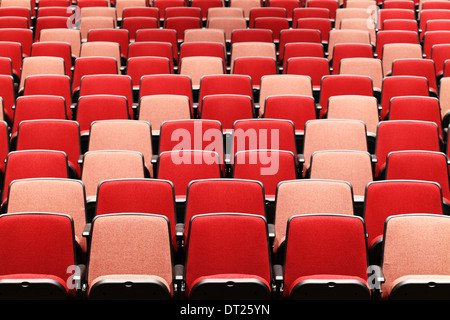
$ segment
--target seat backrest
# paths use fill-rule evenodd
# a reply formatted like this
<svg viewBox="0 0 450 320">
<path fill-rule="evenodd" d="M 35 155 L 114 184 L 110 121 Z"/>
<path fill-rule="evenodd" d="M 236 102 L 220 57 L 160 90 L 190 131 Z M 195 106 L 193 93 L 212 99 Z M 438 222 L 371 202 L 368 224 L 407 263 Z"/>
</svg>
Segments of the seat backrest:
<svg viewBox="0 0 450 320">
<path fill-rule="evenodd" d="M 172 270 L 173 266 L 169 222 L 166 217 L 160 215 L 135 213 L 131 214 L 123 214 L 115 214 L 101 215 L 94 218 L 92 226 L 92 235 L 87 276 L 89 292 L 96 283 L 109 275 L 120 275 L 121 279 L 134 279 L 138 276 L 155 279 L 168 289 L 169 296 L 173 295 L 173 279 Z M 133 230 L 133 237 L 129 237 L 128 230 Z M 122 259 L 120 256 L 128 258 Z"/>
<path fill-rule="evenodd" d="M 187 292 L 188 296 L 196 282 L 201 281 L 202 277 L 214 276 L 219 274 L 232 276 L 239 274 L 258 279 L 270 285 L 271 277 L 266 220 L 262 217 L 257 215 L 237 214 L 206 214 L 196 216 L 191 220 L 187 244 L 187 251 L 185 275 Z M 208 249 L 204 247 L 203 243 L 209 243 Z"/>
<path fill-rule="evenodd" d="M 435 123 L 427 121 L 411 120 L 390 120 L 388 121 L 381 121 L 378 126 L 377 133 L 377 140 L 375 153 L 377 158 L 377 162 L 375 166 L 375 176 L 379 176 L 384 168 L 387 155 L 392 151 L 411 150 L 417 150 L 440 151 L 438 127 Z"/>
<path fill-rule="evenodd" d="M 406 215 L 392 216 L 387 220 L 384 232 L 385 238 L 383 252 L 383 260 L 382 269 L 385 281 L 382 285 L 382 298 L 388 298 L 392 291 L 393 283 L 399 279 L 409 280 L 409 276 L 415 280 L 419 275 L 421 279 L 425 275 L 447 276 L 448 272 L 443 267 L 446 263 L 447 256 L 442 253 L 447 251 L 448 235 L 446 231 L 450 222 L 447 216 L 439 215 L 418 215 Z M 439 257 L 439 262 L 435 259 L 430 259 L 431 256 Z"/>
<path fill-rule="evenodd" d="M 279 184 L 277 188 L 275 214 L 275 228 L 274 251 L 275 253 L 281 245 L 282 246 L 285 240 L 287 224 L 291 216 L 302 214 L 329 213 L 352 215 L 354 214 L 353 205 L 353 194 L 351 185 L 347 182 L 328 179 L 323 180 L 319 179 L 295 179 L 297 180 L 284 181 Z"/>
<path fill-rule="evenodd" d="M 145 166 L 148 171 L 149 176 L 153 178 L 152 149 L 152 137 L 151 126 L 149 122 L 141 120 L 99 120 L 92 123 L 90 127 L 88 151 L 101 150 L 113 150 L 115 149 L 122 150 L 138 151 L 143 154 Z"/>
<path fill-rule="evenodd" d="M 313 279 L 317 276 L 320 280 L 320 275 L 335 275 L 333 277 L 350 277 L 367 285 L 367 274 L 368 260 L 364 222 L 360 217 L 354 216 L 331 214 L 312 215 L 300 215 L 290 218 L 287 227 L 286 252 L 284 271 L 284 283 L 286 287 L 285 296 L 289 296 L 298 280 L 304 277 Z"/>
</svg>

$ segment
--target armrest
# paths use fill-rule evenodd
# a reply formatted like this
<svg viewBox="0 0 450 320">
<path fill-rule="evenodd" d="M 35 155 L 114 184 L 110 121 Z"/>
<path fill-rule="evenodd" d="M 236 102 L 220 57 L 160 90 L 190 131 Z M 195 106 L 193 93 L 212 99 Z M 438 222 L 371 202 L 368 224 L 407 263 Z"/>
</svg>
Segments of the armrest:
<svg viewBox="0 0 450 320">
<path fill-rule="evenodd" d="M 282 293 L 283 291 L 283 285 L 284 281 L 283 272 L 283 266 L 279 264 L 274 264 L 272 270 L 273 270 L 273 274 L 275 289 L 278 293 Z"/>
<path fill-rule="evenodd" d="M 184 241 L 184 227 L 185 227 L 183 223 L 177 223 L 175 226 L 175 235 L 178 247 L 180 248 L 183 247 Z"/>
<path fill-rule="evenodd" d="M 82 232 L 82 236 L 86 238 L 88 238 L 90 235 L 92 224 L 90 223 L 86 223 L 84 228 Z"/>
<path fill-rule="evenodd" d="M 174 287 L 175 291 L 179 296 L 181 298 L 185 288 L 184 285 L 184 265 L 180 264 L 176 264 L 173 269 L 174 279 Z"/>
<path fill-rule="evenodd" d="M 275 237 L 275 225 L 270 223 L 268 225 L 268 234 L 269 238 L 271 241 L 272 243 L 272 241 Z"/>
</svg>

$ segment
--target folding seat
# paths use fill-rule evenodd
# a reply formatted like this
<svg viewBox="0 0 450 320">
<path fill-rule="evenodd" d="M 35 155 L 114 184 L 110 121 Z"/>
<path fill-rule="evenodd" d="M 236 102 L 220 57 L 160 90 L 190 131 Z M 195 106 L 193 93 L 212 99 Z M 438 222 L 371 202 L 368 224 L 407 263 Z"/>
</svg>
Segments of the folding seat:
<svg viewBox="0 0 450 320">
<path fill-rule="evenodd" d="M 377 5 L 377 1 L 373 0 L 347 0 L 345 6 L 347 8 L 366 8 L 364 9 L 372 8 Z"/>
<path fill-rule="evenodd" d="M 202 24 L 203 22 L 205 25 L 208 18 L 208 10 L 212 8 L 221 8 L 225 7 L 224 1 L 222 0 L 191 0 L 190 3 L 191 8 L 199 8 L 201 11 Z"/>
<path fill-rule="evenodd" d="M 272 30 L 266 29 L 246 28 L 248 29 L 236 29 L 232 31 L 231 36 L 231 46 L 235 43 L 242 42 L 268 42 L 273 43 L 274 39 Z"/>
<path fill-rule="evenodd" d="M 0 255 L 3 261 L 9 261 L 2 264 L 0 272 L 1 273 L 0 290 L 5 299 L 23 299 L 60 300 L 75 299 L 78 294 L 77 285 L 67 280 L 68 276 L 68 270 L 83 270 L 80 264 L 79 258 L 75 250 L 74 228 L 72 218 L 66 214 L 52 213 L 37 213 L 33 212 L 9 214 L 2 215 L 0 219 L 1 236 L 1 250 Z M 80 278 L 77 274 L 73 279 L 80 284 Z"/>
<path fill-rule="evenodd" d="M 127 97 L 128 107 L 128 111 L 131 119 L 134 119 L 133 93 L 132 86 L 132 80 L 130 76 L 118 74 L 95 74 L 84 76 L 81 80 L 80 86 L 79 97 L 87 95 L 98 94 L 106 94 L 121 95 Z"/>
<path fill-rule="evenodd" d="M 215 17 L 240 17 L 244 18 L 245 17 L 243 8 L 235 7 L 227 7 L 223 6 L 221 7 L 214 7 L 208 8 L 207 13 L 206 11 L 207 16 L 206 17 L 207 19 Z"/>
<path fill-rule="evenodd" d="M 156 18 L 159 22 L 161 18 L 161 13 L 157 7 L 124 7 L 122 11 L 122 19 L 129 17 L 151 17 Z"/>
<path fill-rule="evenodd" d="M 228 49 L 227 46 L 226 33 L 224 29 L 204 28 L 200 29 L 196 28 L 194 29 L 187 29 L 184 34 L 184 38 L 183 43 L 194 42 L 218 42 L 224 45 L 224 47 Z"/>
<path fill-rule="evenodd" d="M 236 152 L 234 156 L 232 171 L 232 177 L 235 179 L 248 179 L 260 181 L 264 186 L 265 194 L 265 198 L 269 205 L 273 205 L 275 200 L 276 188 L 281 181 L 297 179 L 297 172 L 298 168 L 297 164 L 296 155 L 291 151 L 271 149 L 269 147 L 268 150 L 261 149 L 251 150 L 244 150 Z"/>
<path fill-rule="evenodd" d="M 23 58 L 30 56 L 31 50 L 31 46 L 33 42 L 33 32 L 31 29 L 17 28 L 5 28 L 0 30 L 0 41 L 17 42 L 21 44 L 22 50 L 22 54 Z"/>
<path fill-rule="evenodd" d="M 377 134 L 376 155 L 377 161 L 375 165 L 375 178 L 382 177 L 385 175 L 386 163 L 386 159 L 389 153 L 394 151 L 409 150 L 424 150 L 440 152 L 438 127 L 435 123 L 427 121 L 411 120 L 390 120 L 388 121 L 381 121 L 378 126 Z"/>
<path fill-rule="evenodd" d="M 377 32 L 376 46 L 375 53 L 377 58 L 382 59 L 383 55 L 384 47 L 387 44 L 412 44 L 416 45 L 419 44 L 418 34 L 414 31 L 394 30 L 382 30 Z"/>
<path fill-rule="evenodd" d="M 340 61 L 339 68 L 339 74 L 347 74 L 362 75 L 369 76 L 373 82 L 373 86 L 374 94 L 378 97 L 382 96 L 381 95 L 382 82 L 384 77 L 383 72 L 382 63 L 380 59 L 372 58 L 345 58 Z"/>
<path fill-rule="evenodd" d="M 79 57 L 80 49 L 82 40 L 81 39 L 81 31 L 78 29 L 69 29 L 45 29 L 41 31 L 40 36 L 40 42 L 49 41 L 57 41 L 68 42 L 71 46 L 71 50 L 73 58 Z M 30 48 L 31 51 L 31 45 Z"/>
<path fill-rule="evenodd" d="M 344 95 L 356 95 L 373 96 L 373 83 L 371 78 L 367 76 L 361 75 L 354 75 L 338 74 L 336 75 L 328 75 L 323 77 L 322 79 L 319 104 L 321 109 L 320 108 L 319 117 L 322 118 L 326 116 L 327 110 L 328 101 L 331 96 Z"/>
<path fill-rule="evenodd" d="M 49 119 L 36 119 L 34 120 L 28 120 L 20 122 L 17 131 L 17 145 L 16 150 L 20 150 L 43 149 L 63 151 L 67 156 L 68 165 L 71 177 L 80 177 L 80 167 L 78 163 L 78 160 L 80 156 L 80 139 L 79 126 L 77 122 L 71 120 Z"/>
<path fill-rule="evenodd" d="M 121 70 L 122 66 L 121 62 L 122 62 L 120 45 L 116 42 L 104 41 L 96 41 L 92 42 L 86 42 L 82 43 L 80 50 L 80 57 L 111 57 L 115 59 L 117 63 L 117 70 Z"/>
<path fill-rule="evenodd" d="M 415 10 L 415 1 L 392 0 L 388 0 L 383 2 L 383 8 L 386 9 L 404 9 Z"/>
<path fill-rule="evenodd" d="M 166 8 L 171 7 L 181 7 L 185 6 L 185 0 L 152 0 L 153 4 L 152 7 L 156 8 L 159 10 L 160 14 L 160 20 L 162 27 L 164 24 L 164 13 Z"/>
<path fill-rule="evenodd" d="M 113 4 L 114 4 L 114 6 L 116 1 L 104 0 L 77 0 L 76 3 L 77 6 L 81 9 L 87 7 L 109 7 Z"/>
<path fill-rule="evenodd" d="M 96 216 L 115 213 L 132 212 L 144 213 L 161 215 L 167 217 L 170 224 L 170 230 L 174 250 L 177 250 L 175 227 L 180 218 L 176 216 L 173 184 L 169 181 L 158 179 L 143 179 L 129 178 L 125 179 L 104 180 L 98 185 L 97 201 L 95 211 Z"/>
<path fill-rule="evenodd" d="M 177 16 L 179 17 L 173 17 L 167 18 L 164 22 L 164 28 L 167 29 L 173 29 L 177 31 L 178 41 L 179 42 L 183 41 L 184 35 L 185 30 L 189 29 L 202 28 L 202 19 L 197 17 L 181 16 Z"/>
<path fill-rule="evenodd" d="M 151 17 L 128 17 L 122 19 L 122 26 L 121 24 L 122 29 L 128 30 L 130 37 L 130 41 L 134 41 L 137 30 L 144 29 L 160 28 L 159 27 L 159 21 L 157 18 Z"/>
<path fill-rule="evenodd" d="M 370 263 L 380 264 L 382 246 L 383 242 L 383 231 L 386 219 L 390 216 L 405 214 L 412 214 L 416 213 L 429 214 L 443 214 L 443 210 L 442 193 L 439 184 L 431 181 L 421 180 L 382 180 L 369 183 L 366 190 L 364 214 L 363 217 L 365 221 L 367 232 L 367 237 Z"/>
<path fill-rule="evenodd" d="M 9 16 L 11 17 L 0 17 L 0 28 L 22 28 L 26 29 L 30 27 L 29 25 L 29 21 L 27 18 L 23 17 Z"/>
<path fill-rule="evenodd" d="M 158 136 L 161 124 L 165 121 L 181 119 L 183 120 L 192 118 L 190 105 L 188 97 L 183 95 L 171 94 L 156 94 L 154 95 L 147 95 L 140 98 L 137 113 L 137 119 L 149 122 L 152 128 L 152 133 L 156 136 Z"/>
<path fill-rule="evenodd" d="M 322 150 L 314 152 L 311 156 L 310 179 L 326 179 L 346 181 L 350 183 L 352 187 L 354 199 L 354 213 L 361 216 L 364 205 L 364 201 L 365 191 L 367 184 L 373 181 L 372 166 L 372 158 L 369 152 L 353 150 Z"/>
<path fill-rule="evenodd" d="M 0 17 L 8 17 L 12 16 L 23 17 L 27 19 L 28 20 L 28 24 L 31 25 L 31 11 L 29 8 L 23 7 L 1 7 L 0 5 Z"/>
<path fill-rule="evenodd" d="M 36 9 L 35 5 L 33 5 L 32 1 L 24 0 L 5 0 L 4 2 L 3 0 L 0 6 L 3 8 L 7 8 L 12 7 L 16 8 L 17 7 L 21 8 L 25 8 L 29 10 L 31 14 L 32 18 L 36 16 Z"/>
<path fill-rule="evenodd" d="M 211 164 L 211 159 L 215 161 L 217 155 L 219 162 L 219 166 L 221 169 L 224 176 L 225 174 L 225 153 L 223 139 L 223 132 L 221 123 L 217 120 L 203 119 L 190 119 L 182 120 L 174 120 L 164 121 L 161 125 L 159 147 L 157 153 L 160 154 L 164 152 L 190 150 L 205 150 L 214 152 L 214 154 L 209 155 L 205 154 L 205 161 L 207 164 Z M 207 159 L 210 155 L 214 158 Z M 174 157 L 180 156 L 175 154 Z M 215 173 L 215 168 L 212 172 Z"/>
<path fill-rule="evenodd" d="M 214 17 L 207 20 L 206 29 L 217 29 L 224 30 L 225 34 L 225 40 L 227 43 L 231 43 L 231 37 L 233 30 L 242 29 L 247 29 L 247 22 L 246 18 L 236 17 Z"/>
<path fill-rule="evenodd" d="M 97 29 L 114 29 L 115 27 L 115 22 L 113 18 L 107 17 L 98 17 L 94 16 L 96 17 L 88 17 L 80 18 L 79 21 L 82 42 L 86 42 L 87 40 L 87 36 L 90 30 Z"/>
<path fill-rule="evenodd" d="M 170 42 L 160 41 L 140 41 L 138 42 L 131 42 L 128 47 L 128 58 L 147 56 L 164 57 L 169 59 L 170 65 L 171 70 L 175 70 L 179 66 L 175 64 L 176 60 L 173 59 L 174 51 L 176 51 L 178 56 L 178 48 L 174 48 Z"/>
<path fill-rule="evenodd" d="M 305 127 L 303 152 L 302 153 L 304 158 L 303 167 L 303 177 L 308 177 L 311 163 L 311 157 L 314 152 L 325 150 L 351 150 L 368 152 L 367 133 L 365 122 L 359 120 L 345 119 L 319 119 L 317 120 L 311 120 L 306 122 Z"/>
<path fill-rule="evenodd" d="M 278 73 L 278 69 L 277 62 L 276 58 L 267 57 L 261 56 L 257 57 L 247 56 L 238 57 L 232 61 L 233 65 L 232 74 L 242 74 L 251 76 L 253 89 L 256 91 L 258 91 L 260 87 L 260 81 L 263 76 L 268 75 L 274 75 Z"/>
<path fill-rule="evenodd" d="M 435 97 L 417 96 L 398 96 L 391 98 L 389 108 L 389 120 L 417 120 L 434 122 L 437 125 L 441 144 L 444 144 L 439 100 Z"/>
<path fill-rule="evenodd" d="M 197 150 L 179 149 L 181 150 L 165 151 L 160 153 L 158 159 L 156 177 L 159 179 L 168 180 L 172 182 L 174 186 L 175 198 L 178 203 L 185 203 L 186 199 L 187 185 L 193 180 L 213 178 L 222 178 L 222 173 L 219 156 L 217 152 L 209 150 Z"/>
<path fill-rule="evenodd" d="M 72 57 L 71 48 L 69 43 L 61 42 L 34 42 L 31 48 L 31 57 L 36 56 L 44 56 L 59 57 L 64 59 L 65 67 L 65 74 L 72 78 Z"/>
<path fill-rule="evenodd" d="M 91 300 L 142 299 L 171 299 L 175 294 L 175 290 L 173 270 L 173 253 L 170 244 L 170 225 L 166 217 L 160 215 L 136 213 L 118 213 L 98 216 L 94 218 L 92 225 L 88 267 L 86 289 L 86 298 Z M 133 230 L 134 236 L 132 242 L 126 233 L 129 228 Z M 128 258 L 119 260 L 118 254 Z"/>
<path fill-rule="evenodd" d="M 437 20 L 432 19 L 427 21 L 425 26 L 425 30 L 423 30 L 423 34 L 430 31 L 446 31 L 450 30 L 450 26 L 447 19 L 435 19 Z"/>
<path fill-rule="evenodd" d="M 221 123 L 224 133 L 232 133 L 233 125 L 236 120 L 253 118 L 255 112 L 252 98 L 246 95 L 226 94 L 218 94 L 214 95 L 208 95 L 203 98 L 201 105 L 202 105 L 201 113 L 198 118 L 216 120 Z"/>
<path fill-rule="evenodd" d="M 98 186 L 103 180 L 131 178 L 145 178 L 144 173 L 145 169 L 143 156 L 139 151 L 119 150 L 99 150 L 95 151 L 87 151 L 82 157 L 82 169 L 81 180 L 84 184 L 86 193 L 86 202 L 87 208 L 93 207 L 95 208 Z"/>
<path fill-rule="evenodd" d="M 261 83 L 259 93 L 259 100 L 258 106 L 259 112 L 258 116 L 261 117 L 265 114 L 265 102 L 268 97 L 274 95 L 284 95 L 288 94 L 303 95 L 312 97 L 313 95 L 311 80 L 309 77 L 301 75 L 291 74 L 278 74 L 274 75 L 266 75 L 261 77 Z"/>
<path fill-rule="evenodd" d="M 397 59 L 392 62 L 392 75 L 395 76 L 407 75 L 423 77 L 427 78 L 430 91 L 430 95 L 437 96 L 438 92 L 436 77 L 436 70 L 435 65 L 433 60 L 429 59 Z"/>
<path fill-rule="evenodd" d="M 290 25 L 288 18 L 272 17 L 259 17 L 254 19 L 253 28 L 263 29 L 267 29 L 271 30 L 273 34 L 274 42 L 278 43 L 279 41 L 279 37 L 281 30 L 289 29 Z M 271 7 L 274 8 L 276 7 Z"/>
<path fill-rule="evenodd" d="M 179 59 L 181 60 L 186 57 L 199 56 L 209 56 L 221 58 L 223 62 L 223 67 L 224 71 L 222 72 L 226 73 L 227 62 L 227 58 L 226 47 L 222 43 L 212 42 L 205 42 L 201 41 L 199 42 L 190 42 L 184 43 L 184 42 L 180 45 L 179 54 Z"/>
<path fill-rule="evenodd" d="M 339 8 L 336 10 L 335 17 L 335 28 L 340 30 L 341 26 L 341 21 L 345 19 L 367 19 L 371 17 L 370 11 L 366 9 L 362 8 Z"/>
<path fill-rule="evenodd" d="M 303 6 L 299 8 L 296 8 L 293 10 L 292 21 L 296 21 L 301 18 L 324 18 L 329 19 L 330 17 L 330 13 L 329 9 L 325 8 L 315 7 L 305 7 Z"/>
<path fill-rule="evenodd" d="M 222 58 L 209 56 L 192 56 L 190 57 L 186 57 L 180 60 L 180 64 L 178 72 L 179 74 L 186 75 L 190 76 L 192 81 L 192 88 L 195 92 L 199 90 L 200 82 L 201 77 L 206 75 L 213 74 L 225 74 L 224 69 L 224 63 Z"/>
<path fill-rule="evenodd" d="M 59 96 L 41 95 L 29 95 L 18 97 L 16 100 L 11 130 L 11 141 L 15 140 L 19 123 L 26 120 L 41 119 L 55 119 L 66 120 L 68 119 L 66 111 L 66 103 L 63 97 Z"/>
<path fill-rule="evenodd" d="M 130 40 L 130 35 L 128 31 L 124 29 L 116 28 L 118 29 L 93 29 L 88 32 L 87 38 L 87 42 L 102 41 L 102 42 L 106 41 L 115 42 L 119 43 L 121 56 L 121 60 L 124 62 L 128 57 L 128 47 Z"/>
<path fill-rule="evenodd" d="M 323 8 L 327 8 L 330 12 L 330 18 L 333 22 L 335 19 L 336 11 L 339 7 L 339 2 L 337 1 L 332 1 L 314 0 L 307 0 L 305 5 L 306 7 Z"/>
<path fill-rule="evenodd" d="M 272 0 L 268 2 L 267 6 L 270 7 L 280 7 L 285 9 L 286 11 L 286 16 L 289 21 L 290 25 L 291 24 L 293 16 L 294 10 L 300 8 L 304 5 L 302 4 L 303 0 L 293 0 L 295 1 L 287 0 Z"/>
<path fill-rule="evenodd" d="M 282 150 L 291 152 L 297 158 L 297 147 L 295 141 L 295 129 L 292 121 L 283 119 L 277 119 L 261 118 L 259 119 L 245 119 L 239 120 L 234 123 L 232 144 L 230 153 L 233 158 L 234 154 L 240 151 L 251 150 Z"/>
<path fill-rule="evenodd" d="M 252 8 L 249 12 L 249 16 L 248 27 L 251 28 L 255 28 L 254 23 L 256 18 L 265 17 L 272 17 L 287 18 L 287 12 L 285 8 L 277 7 L 262 7 L 260 8 Z"/>
<path fill-rule="evenodd" d="M 264 195 L 264 188 L 261 182 L 255 180 L 235 179 L 222 178 L 220 179 L 203 179 L 191 181 L 188 186 L 185 215 L 179 227 L 185 232 L 177 236 L 186 242 L 190 223 L 192 217 L 200 214 L 221 213 L 243 213 L 263 216 L 268 220 L 271 218 L 266 216 L 265 200 Z"/>
<path fill-rule="evenodd" d="M 69 178 L 67 156 L 63 151 L 49 150 L 40 150 L 34 149 L 30 150 L 12 151 L 8 153 L 5 162 L 5 167 L 2 192 L 2 207 L 6 205 L 10 183 L 15 180 L 31 178 Z"/>
<path fill-rule="evenodd" d="M 23 58 L 21 77 L 18 89 L 18 95 L 22 94 L 25 79 L 31 75 L 51 74 L 60 75 L 65 75 L 65 64 L 64 59 L 59 57 L 41 56 L 30 57 Z"/>
<path fill-rule="evenodd" d="M 173 63 L 176 67 L 178 64 L 178 41 L 177 34 L 176 30 L 172 29 L 163 29 L 160 28 L 156 29 L 140 29 L 136 31 L 135 42 L 147 42 L 151 41 L 160 42 L 169 42 L 172 44 L 173 58 Z M 127 50 L 128 52 L 128 47 Z"/>
<path fill-rule="evenodd" d="M 420 11 L 430 9 L 450 9 L 449 4 L 448 4 L 444 1 L 445 2 L 433 1 L 429 0 L 431 1 L 426 0 L 428 1 L 421 1 L 421 6 Z"/>
<path fill-rule="evenodd" d="M 68 215 L 73 219 L 75 238 L 78 248 L 80 254 L 79 258 L 85 261 L 87 249 L 87 243 L 82 234 L 85 227 L 86 221 L 85 203 L 84 186 L 80 180 L 74 179 L 52 178 L 32 178 L 28 179 L 21 179 L 12 181 L 9 188 L 7 200 L 7 208 L 4 208 L 7 214 L 25 212 L 44 212 L 63 213 Z"/>
<path fill-rule="evenodd" d="M 444 210 L 445 215 L 448 211 L 450 195 L 449 178 L 447 159 L 446 154 L 441 152 L 405 150 L 403 151 L 395 151 L 388 154 L 386 162 L 386 180 L 418 180 L 433 181 L 439 184 L 441 188 L 443 200 Z"/>
<path fill-rule="evenodd" d="M 435 45 L 442 44 L 446 44 L 450 42 L 450 31 L 443 30 L 441 31 L 430 31 L 425 34 L 423 40 L 423 52 L 424 58 L 430 58 L 431 56 L 432 49 Z"/>
<path fill-rule="evenodd" d="M 230 67 L 231 73 L 234 69 L 234 62 L 236 58 L 241 57 L 268 57 L 277 60 L 276 46 L 274 43 L 262 42 L 240 42 L 232 44 L 230 51 L 231 51 L 230 63 Z"/>
<path fill-rule="evenodd" d="M 380 117 L 381 121 L 385 119 L 389 112 L 389 105 L 392 98 L 398 96 L 411 96 L 409 95 L 417 96 L 429 96 L 429 90 L 428 81 L 425 77 L 411 76 L 392 76 L 383 78 L 382 87 L 381 106 Z"/>
<path fill-rule="evenodd" d="M 372 300 L 372 290 L 369 284 L 367 253 L 364 222 L 361 218 L 353 216 L 332 214 L 313 214 L 311 215 L 299 215 L 291 217 L 287 225 L 286 250 L 285 262 L 282 268 L 276 270 L 282 270 L 283 297 L 292 300 L 316 299 L 339 300 Z"/>
<path fill-rule="evenodd" d="M 391 19 L 397 19 L 414 20 L 416 19 L 415 12 L 414 10 L 405 9 L 397 8 L 389 9 L 391 8 L 383 8 L 379 10 L 377 23 L 378 31 L 382 31 L 383 22 L 386 20 Z"/>
<path fill-rule="evenodd" d="M 366 58 L 370 59 L 373 58 L 373 54 L 372 45 L 368 44 L 360 43 L 336 43 L 332 51 L 333 53 L 333 57 L 331 63 L 332 74 L 339 74 L 339 68 L 341 60 L 347 58 Z"/>
<path fill-rule="evenodd" d="M 195 216 L 190 222 L 186 252 L 187 252 L 184 272 L 185 296 L 190 299 L 270 299 L 272 290 L 272 281 L 266 221 L 263 217 L 257 215 L 239 214 L 207 214 Z M 205 242 L 210 244 L 206 249 L 204 245 Z"/>
<path fill-rule="evenodd" d="M 16 96 L 16 88 L 14 82 L 13 77 L 8 75 L 0 75 L 0 95 L 2 98 L 3 116 L 3 120 L 10 124 L 12 121 Z"/>
<path fill-rule="evenodd" d="M 360 120 L 364 122 L 366 126 L 369 152 L 373 153 L 376 140 L 377 127 L 379 122 L 378 103 L 376 97 L 357 95 L 341 95 L 329 97 L 328 108 L 327 119 L 349 119 Z"/>
<path fill-rule="evenodd" d="M 284 52 L 286 44 L 294 42 L 304 42 L 317 43 L 321 44 L 321 34 L 319 30 L 313 29 L 289 29 L 280 31 L 279 47 L 278 50 L 279 56 L 278 61 L 281 63 L 284 56 Z M 322 50 L 323 52 L 323 47 Z"/>
<path fill-rule="evenodd" d="M 148 95 L 169 94 L 174 94 L 183 95 L 187 97 L 189 101 L 190 108 L 193 109 L 193 100 L 192 85 L 192 81 L 190 77 L 186 75 L 174 74 L 156 74 L 152 75 L 147 75 L 142 77 L 141 80 L 139 95 L 140 93 L 139 100 L 143 97 Z"/>
<path fill-rule="evenodd" d="M 72 84 L 72 96 L 74 101 L 78 100 L 80 88 L 81 81 L 83 77 L 88 75 L 105 74 L 109 74 L 116 75 L 119 73 L 117 60 L 112 57 L 108 57 L 86 56 L 77 58 L 74 63 L 74 68 Z"/>
<path fill-rule="evenodd" d="M 418 17 L 419 22 L 420 40 L 424 40 L 425 30 L 426 32 L 428 22 L 432 20 L 442 20 L 449 19 L 450 17 L 450 11 L 447 9 L 425 9 L 427 10 L 422 10 L 421 9 L 419 19 Z"/>
<path fill-rule="evenodd" d="M 71 4 L 68 0 L 44 0 L 41 2 L 40 0 L 38 4 L 38 9 L 39 9 L 46 7 L 59 7 L 59 6 L 68 8 L 67 7 Z M 39 13 L 39 10 L 38 11 L 37 13 Z"/>
<path fill-rule="evenodd" d="M 128 103 L 126 97 L 117 95 L 107 95 L 98 94 L 94 95 L 89 95 L 80 97 L 77 103 L 76 108 L 74 111 L 74 118 L 78 123 L 80 127 L 80 136 L 81 152 L 84 153 L 87 149 L 89 137 L 89 130 L 92 122 L 101 120 L 126 119 L 130 119 L 128 112 Z"/>
<path fill-rule="evenodd" d="M 382 30 L 401 30 L 419 32 L 416 20 L 396 19 L 386 19 L 388 20 L 384 20 L 382 28 Z"/>
<path fill-rule="evenodd" d="M 247 75 L 229 74 L 221 74 L 219 75 L 204 75 L 200 80 L 200 85 L 198 95 L 198 102 L 197 113 L 201 115 L 202 109 L 202 103 L 204 98 L 208 95 L 227 94 L 231 94 L 242 95 L 247 96 L 253 99 L 252 81 L 251 77 Z"/>
<path fill-rule="evenodd" d="M 422 60 L 422 49 L 421 45 L 417 44 L 393 43 L 384 45 L 381 59 L 383 67 L 383 74 L 386 76 L 392 75 L 392 66 L 394 61 L 402 59 L 407 59 Z M 417 71 L 418 75 L 423 75 L 423 71 Z M 433 89 L 430 87 L 431 91 Z M 419 64 L 422 62 L 418 62 Z M 419 69 L 422 70 L 422 68 Z"/>
<path fill-rule="evenodd" d="M 231 0 L 227 3 L 229 3 L 229 7 L 235 8 L 234 7 L 242 8 L 244 12 L 244 19 L 248 21 L 250 13 L 250 10 L 254 8 L 259 8 L 264 6 L 261 0 Z"/>
<path fill-rule="evenodd" d="M 347 19 L 342 19 L 340 23 L 340 29 L 343 30 L 348 30 L 350 29 L 364 31 L 369 33 L 370 41 L 370 42 L 375 48 L 376 44 L 376 40 L 377 38 L 376 36 L 377 32 L 375 22 L 374 20 L 370 18 L 366 19 L 362 18 L 351 18 Z"/>
<path fill-rule="evenodd" d="M 317 49 L 317 56 L 309 55 L 301 56 L 304 53 L 297 54 L 294 52 L 302 51 L 302 48 L 309 47 L 313 48 L 307 44 L 301 43 L 290 43 L 285 46 L 285 55 L 283 59 L 285 64 L 283 71 L 284 74 L 292 74 L 308 76 L 311 78 L 312 86 L 315 96 L 320 92 L 322 77 L 330 74 L 330 70 L 329 61 L 324 56 L 318 56 L 320 54 L 318 46 Z M 293 56 L 290 55 L 292 51 Z"/>
<path fill-rule="evenodd" d="M 323 18 L 301 18 L 293 22 L 293 28 L 298 29 L 308 29 L 319 30 L 321 34 L 321 40 L 323 44 L 328 44 L 329 34 L 332 29 L 332 21 L 331 19 Z"/>
<path fill-rule="evenodd" d="M 335 46 L 340 43 L 351 44 L 362 44 L 371 45 L 370 36 L 369 32 L 364 30 L 344 29 L 334 29 L 329 32 L 328 48 L 327 53 L 328 60 L 331 61 L 333 60 L 333 50 Z"/>
<path fill-rule="evenodd" d="M 284 119 L 292 121 L 294 123 L 295 133 L 298 140 L 302 141 L 303 139 L 305 123 L 309 120 L 316 119 L 316 115 L 315 102 L 313 97 L 309 95 L 295 94 L 277 94 L 273 95 L 269 95 L 265 100 L 264 107 L 264 113 L 262 117 L 276 119 Z"/>
<path fill-rule="evenodd" d="M 100 7 L 98 6 L 85 6 L 87 7 L 82 7 L 80 10 L 80 18 L 91 17 L 108 17 L 113 19 L 114 23 L 114 27 L 116 28 L 118 27 L 117 20 L 117 11 L 115 7 L 107 6 Z"/>
<path fill-rule="evenodd" d="M 447 236 L 446 229 L 448 225 L 448 216 L 424 214 L 390 216 L 386 223 L 384 234 L 385 240 L 383 252 L 381 295 L 381 299 L 386 300 L 440 300 L 447 299 L 448 273 L 441 267 L 446 264 L 446 255 L 441 253 L 446 252 Z"/>
<path fill-rule="evenodd" d="M 175 7 L 169 7 L 164 10 L 163 15 L 164 20 L 167 20 L 168 18 L 175 17 L 191 17 L 202 18 L 202 10 L 198 7 L 177 6 Z"/>
<path fill-rule="evenodd" d="M 145 0 L 114 0 L 115 4 L 114 5 L 117 11 L 117 20 L 119 24 L 120 25 L 121 25 L 123 14 L 123 10 L 128 7 L 140 7 L 144 8 L 148 6 Z"/>
<path fill-rule="evenodd" d="M 128 120 L 118 119 L 116 120 L 102 120 L 94 121 L 90 126 L 88 151 L 107 150 L 123 150 L 136 151 L 140 152 L 143 156 L 146 174 L 146 177 L 154 177 L 152 159 L 152 135 L 150 123 L 140 120 Z"/>
<path fill-rule="evenodd" d="M 11 59 L 12 77 L 13 75 L 15 83 L 19 83 L 21 75 L 23 58 L 22 55 L 22 48 L 21 44 L 17 42 L 7 41 L 0 41 L 0 56 Z"/>
<path fill-rule="evenodd" d="M 283 261 L 285 246 L 287 224 L 291 216 L 304 214 L 332 213 L 337 214 L 354 215 L 353 202 L 353 194 L 352 187 L 349 183 L 345 181 L 325 179 L 295 179 L 297 180 L 283 181 L 277 186 L 276 197 L 275 217 L 274 224 L 275 236 L 272 249 L 275 256 L 274 262 Z"/>
<path fill-rule="evenodd" d="M 127 62 L 126 73 L 128 75 L 132 78 L 134 95 L 136 98 L 139 94 L 140 82 L 142 77 L 146 75 L 157 74 L 169 74 L 173 73 L 170 60 L 166 57 L 148 56 L 138 56 L 129 58 Z M 137 101 L 137 98 L 133 99 Z"/>
</svg>

